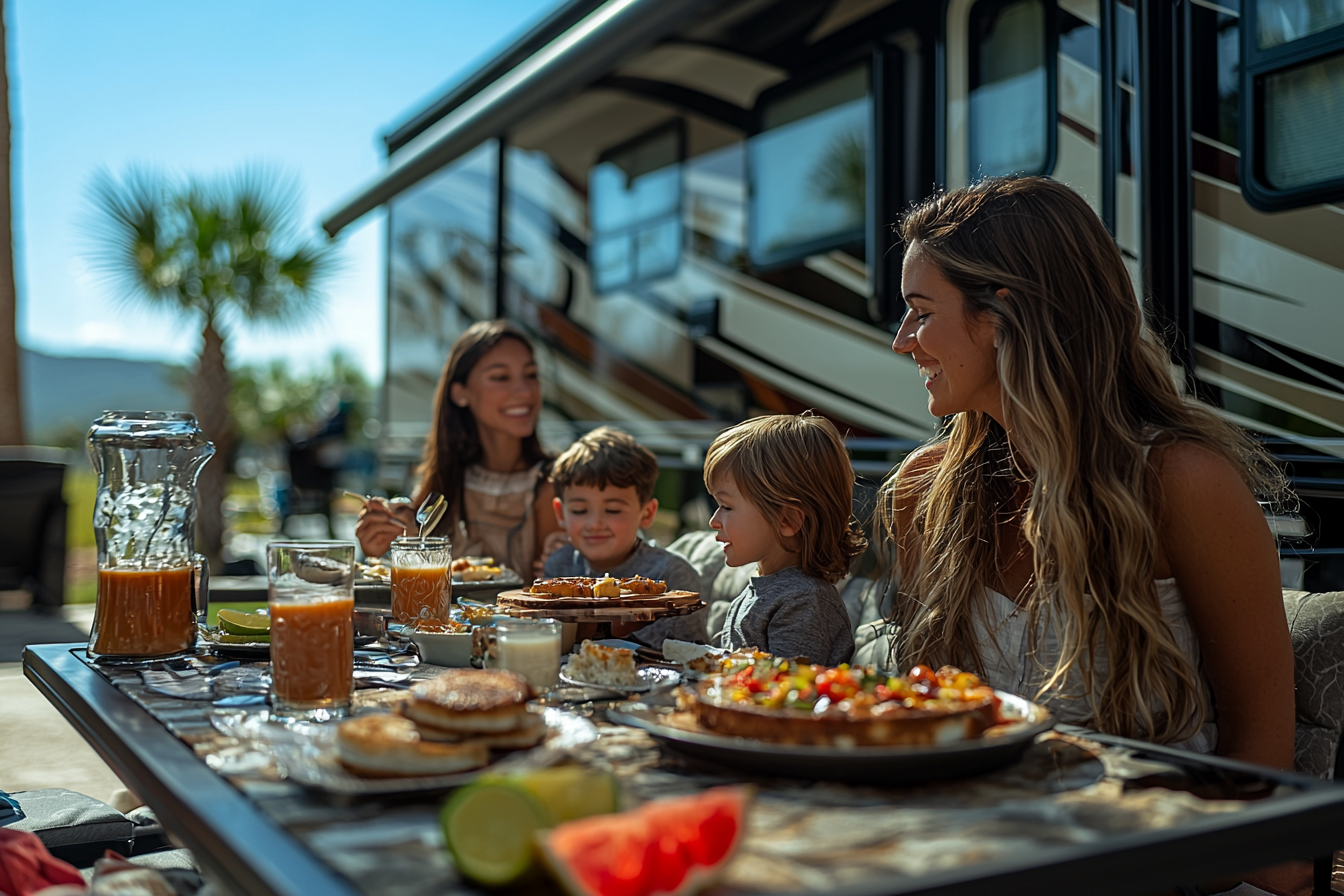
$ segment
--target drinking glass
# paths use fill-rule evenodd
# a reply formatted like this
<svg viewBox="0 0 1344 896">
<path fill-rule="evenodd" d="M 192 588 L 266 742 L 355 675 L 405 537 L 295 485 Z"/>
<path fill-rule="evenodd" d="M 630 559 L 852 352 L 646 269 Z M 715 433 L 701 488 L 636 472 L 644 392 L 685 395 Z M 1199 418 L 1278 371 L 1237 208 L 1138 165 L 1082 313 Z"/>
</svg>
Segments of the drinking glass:
<svg viewBox="0 0 1344 896">
<path fill-rule="evenodd" d="M 396 621 L 407 624 L 423 619 L 448 620 L 451 602 L 451 549 L 449 539 L 444 537 L 403 537 L 395 538 L 390 549 L 391 571 L 391 608 Z"/>
<path fill-rule="evenodd" d="M 557 684 L 560 664 L 561 624 L 554 619 L 501 619 L 496 624 L 496 666 L 523 675 L 537 691 L 544 691 Z"/>
<path fill-rule="evenodd" d="M 355 546 L 352 542 L 273 542 L 267 546 L 272 677 L 271 699 L 273 715 L 282 718 L 320 721 L 349 715 L 353 689 L 353 633 Z"/>
</svg>

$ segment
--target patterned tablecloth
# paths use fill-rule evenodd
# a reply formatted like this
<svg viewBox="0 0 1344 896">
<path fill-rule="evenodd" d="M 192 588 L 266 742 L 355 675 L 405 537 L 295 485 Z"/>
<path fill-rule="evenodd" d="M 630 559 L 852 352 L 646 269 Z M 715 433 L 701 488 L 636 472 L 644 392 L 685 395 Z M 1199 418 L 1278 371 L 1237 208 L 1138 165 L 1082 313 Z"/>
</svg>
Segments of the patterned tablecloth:
<svg viewBox="0 0 1344 896">
<path fill-rule="evenodd" d="M 864 787 L 779 779 L 752 779 L 666 750 L 643 731 L 605 723 L 601 707 L 580 703 L 573 711 L 593 717 L 601 736 L 565 751 L 572 759 L 614 772 L 631 802 L 685 793 L 748 779 L 757 787 L 746 840 L 728 869 L 719 891 L 832 890 L 844 884 L 917 877 L 941 870 L 1033 853 L 1042 855 L 1126 833 L 1173 827 L 1195 816 L 1240 811 L 1249 796 L 1227 782 L 1205 782 L 1201 795 L 1170 787 L 1190 785 L 1180 770 L 1074 734 L 1043 734 L 1016 766 L 968 779 L 900 788 Z M 220 708 L 208 700 L 175 697 L 150 689 L 141 671 L 94 668 L 194 749 L 201 758 L 326 861 L 368 892 L 401 896 L 474 891 L 458 878 L 443 847 L 436 814 L 443 796 L 336 800 L 288 781 L 268 744 L 220 733 L 239 730 L 238 719 L 265 707 Z M 359 690 L 356 706 L 379 704 L 394 696 L 383 690 Z M 431 677 L 442 670 L 424 664 L 412 671 L 413 678 Z M 191 662 L 200 671 L 216 661 L 208 658 Z M 526 888 L 549 893 L 546 882 L 533 882 Z M 193 671 L 173 676 L 191 682 Z"/>
</svg>

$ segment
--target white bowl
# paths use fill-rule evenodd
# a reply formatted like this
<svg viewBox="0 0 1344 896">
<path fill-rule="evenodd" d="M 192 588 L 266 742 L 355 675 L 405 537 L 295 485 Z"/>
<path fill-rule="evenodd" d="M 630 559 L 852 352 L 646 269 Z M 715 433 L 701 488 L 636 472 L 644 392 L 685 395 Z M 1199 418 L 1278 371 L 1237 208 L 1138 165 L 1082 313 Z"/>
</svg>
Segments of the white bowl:
<svg viewBox="0 0 1344 896">
<path fill-rule="evenodd" d="M 410 637 L 418 646 L 422 661 L 436 666 L 463 668 L 471 666 L 472 652 L 472 635 L 470 631 L 458 633 L 413 632 Z"/>
</svg>

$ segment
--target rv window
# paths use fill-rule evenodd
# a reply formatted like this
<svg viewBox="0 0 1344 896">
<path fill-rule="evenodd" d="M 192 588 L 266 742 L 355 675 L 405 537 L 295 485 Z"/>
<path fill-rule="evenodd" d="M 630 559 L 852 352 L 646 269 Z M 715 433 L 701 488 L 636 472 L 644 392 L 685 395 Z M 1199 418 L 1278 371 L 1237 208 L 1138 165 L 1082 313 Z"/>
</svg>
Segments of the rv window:
<svg viewBox="0 0 1344 896">
<path fill-rule="evenodd" d="M 1329 29 L 1344 23 L 1344 3 L 1339 0 L 1318 0 L 1314 3 L 1301 0 L 1256 0 L 1257 38 L 1259 48 L 1266 49 L 1279 46 Z"/>
<path fill-rule="evenodd" d="M 1344 179 L 1344 73 L 1344 54 L 1269 75 L 1264 80 L 1264 177 L 1270 186 L 1279 190 L 1290 190 L 1328 181 Z"/>
<path fill-rule="evenodd" d="M 595 289 L 600 292 L 674 273 L 681 255 L 680 215 L 682 186 L 683 132 L 679 124 L 666 126 L 604 154 L 600 162 L 591 170 L 589 183 L 592 236 L 590 259 Z"/>
<path fill-rule="evenodd" d="M 787 91 L 762 100 L 759 131 L 748 142 L 749 195 L 748 250 L 752 263 L 761 267 L 777 266 L 821 252 L 863 242 L 865 235 L 869 154 L 872 120 L 868 65 L 860 66 L 793 91 Z"/>
<path fill-rule="evenodd" d="M 1272 211 L 1337 200 L 1344 196 L 1344 158 L 1339 149 L 1344 137 L 1344 0 L 1255 0 L 1243 6 L 1242 49 L 1239 174 L 1244 197 L 1256 209 Z"/>
<path fill-rule="evenodd" d="M 969 28 L 970 40 L 969 165 L 972 178 L 1015 173 L 1047 174 L 1051 164 L 1052 101 L 1049 91 L 1047 16 L 1043 0 L 983 0 L 972 9 Z"/>
</svg>

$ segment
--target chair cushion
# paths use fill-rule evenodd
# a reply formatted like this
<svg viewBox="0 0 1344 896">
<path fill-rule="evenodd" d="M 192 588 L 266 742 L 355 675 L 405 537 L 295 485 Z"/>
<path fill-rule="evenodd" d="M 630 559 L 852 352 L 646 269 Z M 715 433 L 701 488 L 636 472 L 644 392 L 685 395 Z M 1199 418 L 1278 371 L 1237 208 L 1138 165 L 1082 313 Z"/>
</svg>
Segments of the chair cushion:
<svg viewBox="0 0 1344 896">
<path fill-rule="evenodd" d="M 726 565 L 722 548 L 715 540 L 716 533 L 712 530 L 697 530 L 685 533 L 668 546 L 668 550 L 686 559 L 702 578 L 701 597 L 709 605 L 707 614 L 706 623 L 711 642 L 721 629 L 730 603 L 744 588 L 753 568 L 749 566 L 733 568 Z"/>
<path fill-rule="evenodd" d="M 131 853 L 134 824 L 128 817 L 102 801 L 64 788 L 53 788 L 11 793 L 10 797 L 17 801 L 24 817 L 6 823 L 4 827 L 36 834 L 53 855 L 77 866 L 89 865 L 108 848 L 127 854 Z"/>
<path fill-rule="evenodd" d="M 1344 592 L 1315 593 L 1284 590 L 1284 604 L 1293 644 L 1295 672 L 1295 698 L 1297 729 L 1295 767 L 1300 772 L 1324 778 L 1334 777 L 1339 740 L 1344 729 Z"/>
</svg>

